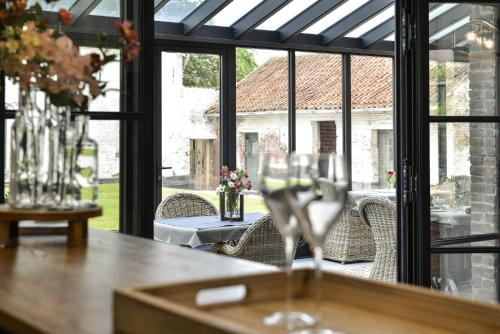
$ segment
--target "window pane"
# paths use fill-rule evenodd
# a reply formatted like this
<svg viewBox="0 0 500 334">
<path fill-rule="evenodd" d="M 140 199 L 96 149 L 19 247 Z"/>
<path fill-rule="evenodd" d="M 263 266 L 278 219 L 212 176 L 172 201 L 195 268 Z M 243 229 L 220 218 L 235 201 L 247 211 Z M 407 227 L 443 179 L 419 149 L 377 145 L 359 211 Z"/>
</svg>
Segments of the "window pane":
<svg viewBox="0 0 500 334">
<path fill-rule="evenodd" d="M 155 21 L 179 22 L 183 19 L 204 1 L 202 0 L 169 0 L 167 4 L 160 9 L 155 15 Z"/>
<path fill-rule="evenodd" d="M 367 189 L 394 188 L 393 178 L 387 176 L 387 172 L 394 169 L 394 143 L 393 120 L 393 86 L 392 62 L 391 58 L 352 56 L 352 86 L 351 90 L 352 122 L 352 181 L 354 190 Z"/>
<path fill-rule="evenodd" d="M 370 0 L 349 0 L 337 8 L 304 31 L 304 33 L 315 34 L 319 34 L 359 8 Z M 377 1 L 373 0 L 371 1 Z"/>
<path fill-rule="evenodd" d="M 346 37 L 358 38 L 375 28 L 386 21 L 394 17 L 395 11 L 395 7 L 391 6 L 381 12 L 371 19 L 361 25 L 346 35 Z"/>
<path fill-rule="evenodd" d="M 289 4 L 287 5 L 272 16 L 257 27 L 257 29 L 266 30 L 276 30 L 292 19 L 313 4 L 319 0 L 294 0 Z"/>
<path fill-rule="evenodd" d="M 103 0 L 91 13 L 91 15 L 101 16 L 114 17 L 120 17 L 120 0 Z"/>
<path fill-rule="evenodd" d="M 432 265 L 431 274 L 431 283 L 433 288 L 449 293 L 458 295 L 465 297 L 483 301 L 498 302 L 497 289 L 494 287 L 497 286 L 499 271 L 498 260 L 498 254 L 433 254 L 431 261 Z"/>
<path fill-rule="evenodd" d="M 499 58 L 497 42 L 498 38 L 497 17 L 499 11 L 492 6 L 465 4 L 457 4 L 442 15 L 434 18 L 429 24 L 430 37 L 429 68 L 429 80 L 430 114 L 438 116 L 491 116 L 498 115 L 497 95 L 498 85 L 498 77 L 497 70 Z M 449 15 L 467 15 L 457 21 L 452 21 Z"/>
<path fill-rule="evenodd" d="M 234 0 L 210 20 L 207 25 L 224 26 L 229 27 L 246 14 L 263 1 L 264 0 Z"/>
<path fill-rule="evenodd" d="M 119 224 L 120 184 L 119 182 L 120 166 L 120 121 L 102 121 L 92 120 L 89 126 L 89 137 L 97 141 L 98 145 L 98 159 L 99 195 L 98 202 L 103 208 L 103 216 L 89 220 L 90 227 L 108 230 L 119 230 Z"/>
<path fill-rule="evenodd" d="M 39 1 L 35 0 L 29 0 L 28 3 L 28 7 L 34 5 L 35 3 L 39 3 L 43 10 L 46 11 L 57 11 L 61 8 L 70 9 L 72 5 L 77 1 L 75 0 L 60 0 L 55 2 L 47 3 L 47 1 L 43 0 Z"/>
<path fill-rule="evenodd" d="M 163 186 L 162 197 L 165 198 L 176 193 L 187 192 L 196 194 L 210 201 L 218 208 L 219 204 L 215 190 L 219 181 L 220 159 L 220 139 L 218 110 L 220 91 L 220 59 L 219 55 L 187 53 L 171 53 L 163 52 L 162 59 L 162 166 L 170 168 L 163 170 Z"/>
<path fill-rule="evenodd" d="M 343 136 L 342 117 L 342 59 L 341 55 L 327 54 L 304 53 L 296 52 L 296 129 L 297 137 L 296 150 L 300 153 L 333 152 L 342 153 L 342 140 Z"/>
<path fill-rule="evenodd" d="M 89 107 L 89 111 L 101 112 L 104 111 L 111 111 L 120 112 L 120 92 L 121 72 L 120 53 L 118 50 L 112 51 L 107 50 L 111 53 L 115 53 L 117 57 L 117 61 L 112 62 L 103 67 L 101 74 L 101 76 L 107 80 L 106 90 L 106 94 L 98 97 L 90 102 Z M 82 54 L 88 54 L 94 52 L 98 52 L 96 48 L 82 47 L 80 49 Z"/>
<path fill-rule="evenodd" d="M 247 171 L 251 180 L 257 184 L 260 165 L 264 154 L 274 152 L 288 152 L 288 63 L 287 52 L 281 51 L 260 50 L 238 48 L 237 53 L 237 72 L 238 80 L 236 97 L 237 109 L 236 121 L 237 131 L 237 165 Z M 247 212 L 266 212 L 267 210 L 261 198 L 256 194 L 251 198 L 256 202 L 248 205 L 252 208 Z"/>
<path fill-rule="evenodd" d="M 12 110 L 10 111 L 16 110 L 18 109 L 19 93 L 19 86 L 18 84 L 14 84 L 13 81 L 6 77 L 5 82 L 5 106 L 6 110 Z"/>
</svg>

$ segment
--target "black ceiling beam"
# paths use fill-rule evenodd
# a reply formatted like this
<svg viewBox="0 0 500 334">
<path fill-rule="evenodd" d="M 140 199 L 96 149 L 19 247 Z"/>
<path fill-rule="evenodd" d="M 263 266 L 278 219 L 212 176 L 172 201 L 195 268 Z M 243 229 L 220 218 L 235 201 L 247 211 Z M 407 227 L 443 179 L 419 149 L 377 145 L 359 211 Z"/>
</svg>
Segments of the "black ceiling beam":
<svg viewBox="0 0 500 334">
<path fill-rule="evenodd" d="M 158 13 L 170 0 L 160 0 L 156 6 L 154 8 L 154 14 Z"/>
<path fill-rule="evenodd" d="M 78 0 L 71 6 L 69 10 L 71 13 L 73 17 L 72 25 L 79 25 L 80 21 L 89 15 L 102 1 L 103 0 Z"/>
<path fill-rule="evenodd" d="M 469 15 L 470 15 L 468 5 L 460 4 L 449 10 L 437 17 L 429 23 L 429 37 L 449 26 L 455 22 L 459 21 Z"/>
<path fill-rule="evenodd" d="M 285 42 L 297 35 L 310 26 L 329 13 L 345 0 L 320 0 L 312 5 L 306 9 L 300 14 L 296 16 L 277 30 L 280 32 L 280 38 L 282 42 Z"/>
<path fill-rule="evenodd" d="M 313 52 L 328 52 L 333 53 L 367 55 L 392 57 L 394 54 L 394 43 L 389 41 L 385 41 L 378 43 L 369 49 L 363 49 L 363 41 L 358 38 L 342 38 L 337 41 L 335 46 L 323 46 L 321 35 L 302 33 L 292 40 L 285 43 L 280 41 L 280 35 L 278 31 L 255 30 L 251 30 L 239 39 L 234 39 L 234 30 L 230 27 L 222 27 L 206 25 L 198 29 L 188 36 L 182 33 L 182 23 L 177 23 L 155 21 L 156 43 L 170 45 L 177 43 L 180 45 L 191 43 L 208 47 L 215 44 L 224 45 L 231 45 L 239 47 L 259 48 Z"/>
<path fill-rule="evenodd" d="M 352 30 L 367 20 L 371 18 L 386 8 L 394 3 L 394 0 L 378 0 L 374 1 L 370 1 L 325 30 L 321 33 L 325 45 L 331 44 L 336 40 L 344 36 Z"/>
<path fill-rule="evenodd" d="M 206 0 L 194 10 L 185 18 L 181 22 L 184 27 L 184 34 L 188 35 L 205 24 L 207 22 L 214 16 L 232 2 L 232 0 Z"/>
<path fill-rule="evenodd" d="M 266 0 L 261 3 L 253 9 L 246 14 L 236 22 L 232 26 L 234 33 L 234 38 L 239 38 L 251 30 L 258 26 L 285 6 L 291 2 L 291 0 Z"/>
<path fill-rule="evenodd" d="M 374 44 L 382 40 L 386 37 L 393 33 L 395 29 L 395 18 L 394 16 L 380 25 L 360 37 L 363 41 L 363 47 L 368 48 Z"/>
</svg>

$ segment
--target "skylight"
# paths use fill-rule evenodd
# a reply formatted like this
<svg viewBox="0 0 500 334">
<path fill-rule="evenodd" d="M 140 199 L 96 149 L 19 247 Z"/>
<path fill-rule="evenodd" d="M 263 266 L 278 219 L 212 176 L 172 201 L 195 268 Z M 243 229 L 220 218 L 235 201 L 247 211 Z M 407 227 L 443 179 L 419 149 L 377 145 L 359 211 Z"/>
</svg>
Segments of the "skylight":
<svg viewBox="0 0 500 334">
<path fill-rule="evenodd" d="M 120 0 L 104 0 L 89 14 L 92 15 L 100 16 L 115 17 L 120 17 Z"/>
<path fill-rule="evenodd" d="M 176 22 L 180 22 L 202 3 L 205 2 L 202 0 L 169 0 L 166 5 L 161 8 L 155 16 L 155 20 L 158 21 Z"/>
<path fill-rule="evenodd" d="M 316 2 L 319 0 L 294 0 L 289 4 L 287 5 L 257 27 L 257 29 L 275 31 L 289 21 Z"/>
<path fill-rule="evenodd" d="M 77 1 L 75 0 L 60 0 L 56 2 L 48 3 L 47 4 L 45 0 L 36 1 L 38 0 L 29 0 L 28 2 L 28 6 L 31 6 L 35 4 L 35 3 L 39 3 L 44 11 L 57 11 L 61 8 L 68 9 Z"/>
<path fill-rule="evenodd" d="M 447 3 L 449 4 L 444 4 L 439 6 L 435 9 L 430 12 L 429 15 L 429 21 L 431 21 L 435 19 L 437 17 L 441 15 L 447 11 L 458 5 L 457 3 Z"/>
<path fill-rule="evenodd" d="M 337 8 L 317 22 L 304 31 L 304 33 L 313 34 L 319 34 L 327 29 L 368 2 L 369 0 L 349 0 Z"/>
<path fill-rule="evenodd" d="M 447 35 L 464 26 L 470 22 L 470 18 L 469 16 L 455 22 L 447 27 L 439 31 L 435 34 L 429 37 L 429 43 L 432 43 L 441 38 Z"/>
<path fill-rule="evenodd" d="M 358 38 L 390 19 L 394 17 L 395 11 L 395 6 L 391 6 L 381 12 L 371 19 L 362 24 L 345 36 L 347 37 Z"/>
<path fill-rule="evenodd" d="M 208 25 L 222 26 L 227 27 L 232 25 L 255 7 L 260 4 L 263 0 L 235 0 L 227 6 L 211 19 L 207 24 Z"/>
</svg>

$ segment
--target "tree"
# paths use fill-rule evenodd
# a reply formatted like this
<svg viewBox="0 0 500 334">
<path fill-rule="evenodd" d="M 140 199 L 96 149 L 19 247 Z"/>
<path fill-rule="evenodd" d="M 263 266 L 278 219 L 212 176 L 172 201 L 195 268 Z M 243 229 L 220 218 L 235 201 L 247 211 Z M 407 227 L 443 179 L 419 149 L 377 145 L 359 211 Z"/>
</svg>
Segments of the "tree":
<svg viewBox="0 0 500 334">
<path fill-rule="evenodd" d="M 187 54 L 183 56 L 183 85 L 187 87 L 220 88 L 220 58 L 214 55 L 198 54 Z M 257 68 L 257 64 L 251 51 L 237 47 L 236 52 L 236 78 L 238 82 L 244 79 L 249 74 Z"/>
</svg>

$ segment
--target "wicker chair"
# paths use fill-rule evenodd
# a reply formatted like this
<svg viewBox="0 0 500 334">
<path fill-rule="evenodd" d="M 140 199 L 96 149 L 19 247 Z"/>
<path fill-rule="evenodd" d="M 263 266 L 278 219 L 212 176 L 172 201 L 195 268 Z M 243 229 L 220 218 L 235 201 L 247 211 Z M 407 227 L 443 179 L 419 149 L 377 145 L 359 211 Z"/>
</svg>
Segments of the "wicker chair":
<svg viewBox="0 0 500 334">
<path fill-rule="evenodd" d="M 278 231 L 275 227 L 269 214 L 264 216 L 252 224 L 245 232 L 239 241 L 234 245 L 227 243 L 218 243 L 213 245 L 212 250 L 216 253 L 263 263 L 281 266 L 285 266 L 285 245 Z M 294 253 L 297 248 L 295 246 Z"/>
<path fill-rule="evenodd" d="M 188 193 L 181 193 L 170 196 L 161 202 L 157 209 L 155 217 L 157 219 L 163 219 L 177 217 L 211 216 L 219 214 L 217 210 L 211 203 L 197 195 Z"/>
<path fill-rule="evenodd" d="M 375 256 L 376 248 L 372 228 L 368 225 L 362 222 L 360 218 L 352 217 L 351 212 L 354 205 L 351 199 L 348 199 L 345 209 L 336 225 L 328 235 L 323 246 L 324 254 L 324 258 L 344 263 L 359 261 L 373 261 Z"/>
<path fill-rule="evenodd" d="M 373 231 L 376 245 L 376 254 L 374 264 L 369 278 L 394 283 L 397 281 L 397 253 L 396 230 L 396 204 L 385 198 L 371 197 L 362 200 L 359 204 L 359 210 L 362 221 L 371 226 Z"/>
</svg>

